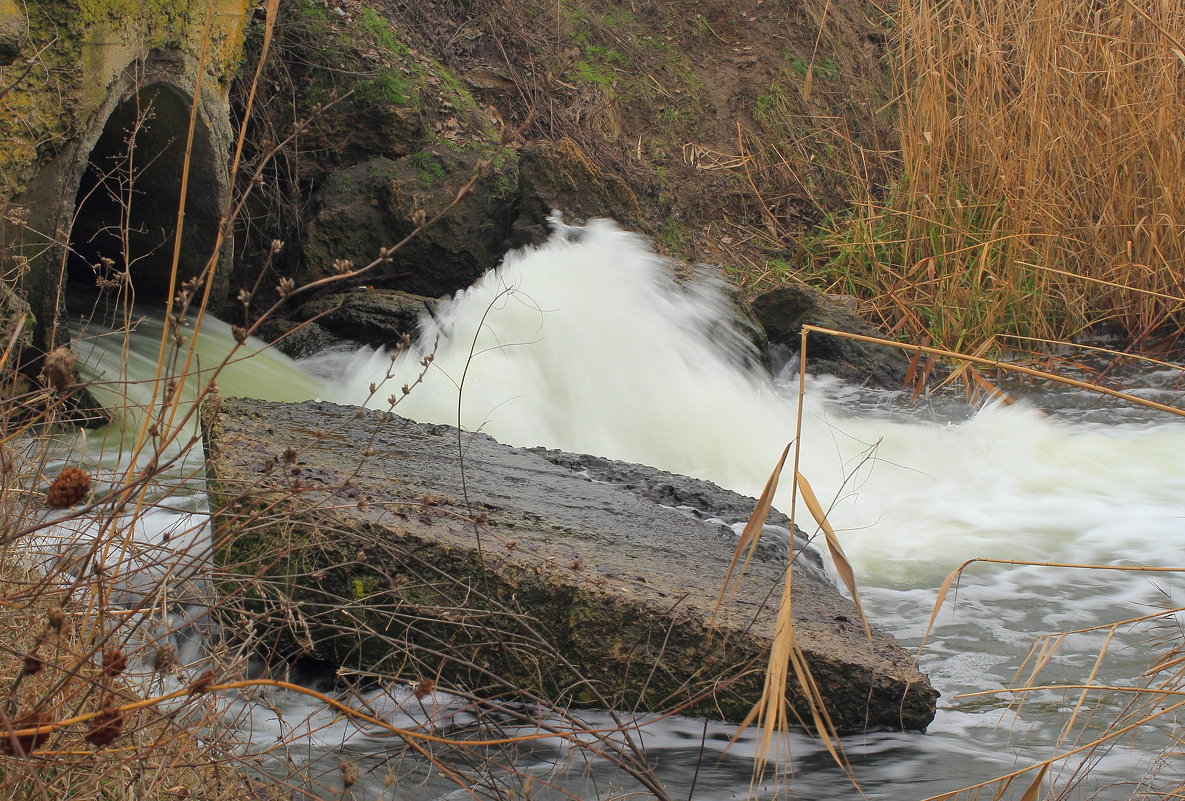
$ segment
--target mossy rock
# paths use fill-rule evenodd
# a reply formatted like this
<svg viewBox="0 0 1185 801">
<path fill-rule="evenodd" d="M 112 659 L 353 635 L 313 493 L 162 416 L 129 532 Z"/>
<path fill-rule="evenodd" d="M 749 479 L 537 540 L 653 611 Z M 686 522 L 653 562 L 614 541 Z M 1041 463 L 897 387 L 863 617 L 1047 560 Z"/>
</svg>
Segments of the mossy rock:
<svg viewBox="0 0 1185 801">
<path fill-rule="evenodd" d="M 12 63 L 19 57 L 28 36 L 28 24 L 26 15 L 13 0 L 0 0 L 0 65 L 7 65 Z"/>
<path fill-rule="evenodd" d="M 376 158 L 333 172 L 318 197 L 305 242 L 301 281 L 315 280 L 335 273 L 338 260 L 349 260 L 356 268 L 376 260 L 381 249 L 394 246 L 415 231 L 419 219 L 429 219 L 451 205 L 462 187 L 479 174 L 471 191 L 394 254 L 390 263 L 379 265 L 366 280 L 380 286 L 437 298 L 459 290 L 499 262 L 504 252 L 518 197 L 505 191 L 517 183 L 517 163 L 512 152 L 496 153 L 491 160 L 483 149 L 435 145 L 400 159 Z M 481 173 L 479 163 L 488 159 L 489 167 Z"/>
<path fill-rule="evenodd" d="M 517 218 L 514 223 L 514 240 L 516 244 L 538 243 L 545 240 L 548 233 L 546 218 L 555 210 L 562 212 L 568 221 L 581 222 L 597 217 L 613 219 L 627 229 L 646 232 L 648 228 L 636 195 L 626 182 L 597 167 L 571 138 L 552 142 L 531 143 L 522 151 L 519 169 L 519 189 L 520 199 Z"/>
</svg>

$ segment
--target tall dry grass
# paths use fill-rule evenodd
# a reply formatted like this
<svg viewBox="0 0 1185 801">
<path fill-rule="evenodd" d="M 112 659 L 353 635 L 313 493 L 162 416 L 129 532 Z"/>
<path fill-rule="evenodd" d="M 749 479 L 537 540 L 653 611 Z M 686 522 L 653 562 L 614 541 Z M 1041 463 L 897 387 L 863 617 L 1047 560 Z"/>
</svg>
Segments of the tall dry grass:
<svg viewBox="0 0 1185 801">
<path fill-rule="evenodd" d="M 1104 328 L 1147 346 L 1157 334 L 1179 335 L 1185 326 L 1185 292 L 1181 274 L 1185 245 L 1185 5 L 1159 0 L 1022 0 L 903 0 L 896 12 L 901 178 L 886 200 L 860 199 L 853 215 L 833 222 L 807 243 L 819 276 L 837 290 L 865 297 L 889 328 L 917 340 L 928 335 L 944 348 L 971 351 L 995 334 L 1065 339 Z"/>
</svg>

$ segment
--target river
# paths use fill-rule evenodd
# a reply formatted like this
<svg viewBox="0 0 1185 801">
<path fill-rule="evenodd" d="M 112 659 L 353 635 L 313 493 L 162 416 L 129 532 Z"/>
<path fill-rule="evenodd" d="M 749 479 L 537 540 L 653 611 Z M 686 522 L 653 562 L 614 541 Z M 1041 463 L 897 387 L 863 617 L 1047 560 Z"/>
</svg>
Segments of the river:
<svg viewBox="0 0 1185 801">
<path fill-rule="evenodd" d="M 479 429 L 508 444 L 545 446 L 644 463 L 756 495 L 795 430 L 797 377 L 787 371 L 775 379 L 745 366 L 746 341 L 731 327 L 728 302 L 710 275 L 679 281 L 643 239 L 606 223 L 564 230 L 545 246 L 515 254 L 424 322 L 424 335 L 382 388 L 369 392 L 392 365 L 387 352 L 338 350 L 297 364 L 269 352 L 218 378 L 221 392 L 290 400 L 311 397 L 386 407 L 388 395 L 424 376 L 396 411 L 414 419 Z M 1073 389 L 1016 387 L 1019 403 L 972 409 L 944 394 L 915 403 L 902 393 L 863 390 L 826 377 L 807 380 L 800 444 L 801 469 L 823 500 L 857 576 L 870 620 L 914 649 L 921 643 L 943 579 L 963 562 L 975 558 L 1083 564 L 1185 566 L 1185 420 Z M 1096 690 L 1071 731 L 1062 732 L 1081 691 L 1064 688 L 1030 693 L 1022 705 L 998 691 L 1025 681 L 1034 664 L 1031 649 L 1045 649 L 1038 683 L 1133 686 L 1158 655 L 1181 643 L 1182 615 L 1170 611 L 1152 621 L 1048 639 L 1050 635 L 1127 620 L 1181 605 L 1180 575 L 1028 565 L 974 564 L 967 569 L 941 611 L 919 659 L 942 695 L 937 719 L 926 734 L 879 733 L 846 738 L 843 745 L 863 792 L 870 798 L 927 798 L 1000 775 L 1088 742 L 1125 713 L 1131 693 Z M 441 778 L 381 738 L 300 697 L 273 699 L 283 712 L 226 698 L 244 736 L 261 749 L 289 741 L 272 771 L 292 772 L 312 796 L 335 797 L 337 757 L 345 753 L 364 767 L 354 798 L 512 795 L 602 797 L 638 789 L 612 766 L 557 742 L 543 742 L 515 756 L 512 768 L 467 791 Z M 734 732 L 724 725 L 676 717 L 640 728 L 640 738 L 671 797 L 848 799 L 859 796 L 819 745 L 802 734 L 787 734 L 782 758 L 760 784 L 751 786 L 752 733 L 726 748 Z M 1049 774 L 1051 798 L 1128 798 L 1150 788 L 1181 785 L 1179 761 L 1158 758 L 1179 728 L 1172 712 L 1145 725 L 1133 736 L 1057 764 Z M 84 348 L 90 376 L 143 378 L 154 363 L 160 323 L 147 320 L 131 337 L 132 361 L 121 366 L 122 335 L 105 334 Z M 1180 404 L 1179 372 L 1164 367 L 1129 377 L 1135 392 L 1168 404 Z M 203 359 L 210 365 L 231 345 L 230 330 L 212 320 L 203 333 Z M 90 437 L 91 460 L 118 463 L 122 437 Z M 203 531 L 202 491 L 190 481 L 185 526 Z M 371 697 L 371 703 L 405 723 L 407 693 Z M 177 521 L 146 524 L 147 539 Z M 390 771 L 405 771 L 393 789 L 383 781 Z M 788 511 L 788 484 L 774 503 Z M 1017 779 L 1016 798 L 1029 782 Z"/>
</svg>

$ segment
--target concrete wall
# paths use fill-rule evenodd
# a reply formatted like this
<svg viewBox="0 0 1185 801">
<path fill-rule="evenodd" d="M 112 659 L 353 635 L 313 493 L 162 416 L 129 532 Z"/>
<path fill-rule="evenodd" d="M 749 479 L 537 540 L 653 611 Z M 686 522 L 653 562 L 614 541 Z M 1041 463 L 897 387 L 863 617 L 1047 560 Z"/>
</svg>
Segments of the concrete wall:
<svg viewBox="0 0 1185 801">
<path fill-rule="evenodd" d="M 138 154 L 131 174 L 156 157 L 179 165 L 175 150 L 183 151 L 193 97 L 198 93 L 195 159 L 191 161 L 189 201 L 195 208 L 194 234 L 184 236 L 182 278 L 197 271 L 195 254 L 212 247 L 210 215 L 224 207 L 229 191 L 227 164 L 232 141 L 228 97 L 231 80 L 240 60 L 254 4 L 244 0 L 43 0 L 37 4 L 23 0 L 0 0 L 0 208 L 8 208 L 0 227 L 0 260 L 5 278 L 28 298 L 37 319 L 35 339 L 42 348 L 62 339 L 65 333 L 58 322 L 79 188 L 97 143 L 121 142 L 141 108 L 156 105 L 138 127 Z M 128 195 L 140 209 L 155 208 L 157 221 L 169 217 L 161 208 L 171 202 L 159 176 Z M 133 253 L 131 279 L 137 284 L 137 269 L 145 274 L 144 287 L 158 290 L 165 285 L 157 274 L 162 259 L 141 260 Z M 172 144 L 173 156 L 150 152 L 149 142 Z M 95 197 L 118 185 L 122 172 L 90 194 Z M 172 250 L 171 241 L 156 242 L 157 253 Z M 123 267 L 121 254 L 113 254 L 115 271 Z M 97 172 L 111 172 L 105 162 Z M 215 291 L 226 284 L 216 279 Z"/>
</svg>

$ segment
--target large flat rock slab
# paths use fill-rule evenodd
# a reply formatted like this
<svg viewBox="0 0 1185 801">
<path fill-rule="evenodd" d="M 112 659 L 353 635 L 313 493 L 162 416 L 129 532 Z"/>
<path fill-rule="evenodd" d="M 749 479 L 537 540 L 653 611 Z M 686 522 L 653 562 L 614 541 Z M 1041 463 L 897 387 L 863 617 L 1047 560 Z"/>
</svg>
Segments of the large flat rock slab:
<svg viewBox="0 0 1185 801">
<path fill-rule="evenodd" d="M 787 550 L 764 549 L 714 623 L 711 615 L 736 542 L 730 529 L 652 500 L 656 491 L 680 504 L 688 480 L 649 469 L 607 471 L 605 464 L 511 448 L 482 435 L 328 403 L 285 404 L 226 398 L 204 415 L 221 589 L 230 607 L 243 603 L 263 641 L 359 670 L 414 681 L 426 679 L 475 695 L 541 699 L 549 703 L 705 714 L 738 721 L 760 697 Z M 793 599 L 796 632 L 833 721 L 840 730 L 924 729 L 934 715 L 936 692 L 892 637 L 877 631 L 869 642 L 852 605 L 802 555 L 796 560 Z M 738 505 L 738 495 L 695 481 L 697 504 Z M 589 464 L 603 475 L 630 475 L 625 486 L 597 479 Z M 791 701 L 805 713 L 799 689 L 791 687 Z"/>
</svg>

